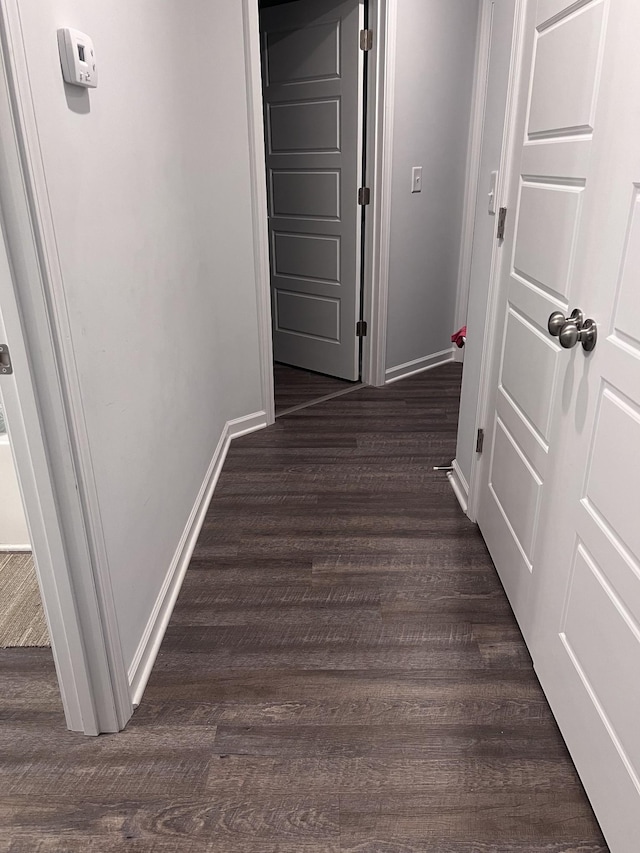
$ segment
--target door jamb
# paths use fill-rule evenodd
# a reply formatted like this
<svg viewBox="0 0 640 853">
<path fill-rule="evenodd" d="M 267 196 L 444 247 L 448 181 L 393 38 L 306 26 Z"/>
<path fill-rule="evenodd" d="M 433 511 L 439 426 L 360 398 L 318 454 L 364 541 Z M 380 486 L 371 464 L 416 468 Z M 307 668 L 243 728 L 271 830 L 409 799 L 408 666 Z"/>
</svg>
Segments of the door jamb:
<svg viewBox="0 0 640 853">
<path fill-rule="evenodd" d="M 363 318 L 367 323 L 368 333 L 363 343 L 361 380 L 365 384 L 381 386 L 385 384 L 387 320 L 391 218 L 391 194 L 397 4 L 398 0 L 369 0 L 369 21 L 374 33 L 374 45 L 369 55 L 367 103 L 366 156 L 369 172 L 365 182 L 371 189 L 371 204 L 365 220 L 365 250 Z M 258 4 L 256 0 L 243 0 L 243 12 L 253 225 L 253 235 L 258 313 L 258 331 L 263 401 L 268 423 L 274 423 L 273 364 L 267 207 Z"/>
<path fill-rule="evenodd" d="M 497 360 L 500 356 L 499 345 L 502 340 L 498 314 L 503 266 L 510 260 L 505 257 L 501 246 L 495 240 L 492 260 L 488 293 L 481 369 L 479 381 L 475 429 L 473 435 L 477 434 L 477 429 L 484 429 L 492 413 L 489 409 L 492 382 Z M 516 6 L 507 97 L 505 127 L 500 160 L 500 179 L 497 194 L 497 207 L 506 206 L 512 190 L 514 180 L 513 167 L 518 139 L 516 126 L 518 101 L 522 72 L 522 57 L 525 35 L 524 29 L 526 0 L 516 0 Z M 477 519 L 483 472 L 490 454 L 488 448 L 483 455 L 474 455 L 469 485 L 468 516 L 473 521 Z"/>
<path fill-rule="evenodd" d="M 64 288 L 58 257 L 54 225 L 48 197 L 21 26 L 18 0 L 0 0 L 0 225 L 2 229 L 0 303 L 15 370 L 13 378 L 4 377 L 2 386 L 13 453 L 24 501 L 68 728 L 90 734 L 123 729 L 133 710 L 121 646 L 98 507 L 75 362 L 68 325 Z"/>
</svg>

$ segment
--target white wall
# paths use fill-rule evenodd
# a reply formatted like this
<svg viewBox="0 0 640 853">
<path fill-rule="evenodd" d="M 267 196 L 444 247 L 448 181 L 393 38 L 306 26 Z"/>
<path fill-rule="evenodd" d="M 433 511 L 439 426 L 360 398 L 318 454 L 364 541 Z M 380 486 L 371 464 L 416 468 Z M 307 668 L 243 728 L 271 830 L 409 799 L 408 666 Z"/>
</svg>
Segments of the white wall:
<svg viewBox="0 0 640 853">
<path fill-rule="evenodd" d="M 112 584 L 126 666 L 133 659 L 226 422 L 263 409 L 259 373 L 242 14 L 239 0 L 92 0 L 20 0 L 26 52 L 32 59 L 31 82 L 68 314 Z M 55 30 L 69 25 L 92 35 L 99 62 L 100 88 L 87 92 L 62 84 Z"/>
<path fill-rule="evenodd" d="M 394 133 L 387 355 L 386 362 L 387 371 L 450 348 L 455 312 L 470 114 L 478 14 L 478 0 L 398 0 Z M 423 192 L 411 195 L 411 169 L 412 165 L 423 165 Z"/>
</svg>

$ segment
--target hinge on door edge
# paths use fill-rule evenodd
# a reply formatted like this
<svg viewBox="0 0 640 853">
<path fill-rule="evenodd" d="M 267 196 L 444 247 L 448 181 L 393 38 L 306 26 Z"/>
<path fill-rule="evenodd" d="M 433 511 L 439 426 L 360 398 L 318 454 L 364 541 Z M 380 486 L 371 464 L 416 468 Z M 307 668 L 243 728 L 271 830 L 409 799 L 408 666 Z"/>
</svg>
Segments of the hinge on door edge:
<svg viewBox="0 0 640 853">
<path fill-rule="evenodd" d="M 505 236 L 505 230 L 507 211 L 507 207 L 500 207 L 499 212 L 497 230 L 497 240 L 503 240 Z"/>
<path fill-rule="evenodd" d="M 0 344 L 0 375 L 8 375 L 13 373 L 13 368 L 10 354 L 8 346 L 5 344 Z"/>
<path fill-rule="evenodd" d="M 373 45 L 373 31 L 370 29 L 362 29 L 360 32 L 360 49 L 364 51 L 368 51 L 372 49 Z"/>
<path fill-rule="evenodd" d="M 356 324 L 356 337 L 367 337 L 367 321 L 358 321 Z"/>
<path fill-rule="evenodd" d="M 477 434 L 476 449 L 476 453 L 481 454 L 483 451 L 484 440 L 485 434 L 484 429 L 478 429 Z"/>
<path fill-rule="evenodd" d="M 358 201 L 359 205 L 364 206 L 370 203 L 370 187 L 361 187 L 358 191 Z"/>
</svg>

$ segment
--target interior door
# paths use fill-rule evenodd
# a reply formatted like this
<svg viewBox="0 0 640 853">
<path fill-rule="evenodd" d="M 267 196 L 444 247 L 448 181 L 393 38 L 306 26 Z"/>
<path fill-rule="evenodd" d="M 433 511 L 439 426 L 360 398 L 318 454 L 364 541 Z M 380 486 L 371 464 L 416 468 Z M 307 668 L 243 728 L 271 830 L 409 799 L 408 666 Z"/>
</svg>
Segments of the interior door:
<svg viewBox="0 0 640 853">
<path fill-rule="evenodd" d="M 480 471 L 481 480 L 478 522 L 525 637 L 529 638 L 532 613 L 528 604 L 535 575 L 541 511 L 548 494 L 547 480 L 553 451 L 554 423 L 571 366 L 558 340 L 547 333 L 548 316 L 557 310 L 566 316 L 577 303 L 575 267 L 577 237 L 583 207 L 592 190 L 594 107 L 596 101 L 607 5 L 606 0 L 576 3 L 571 0 L 526 0 L 524 11 L 524 39 L 515 119 L 516 143 L 510 185 L 505 239 L 502 248 L 500 341 L 493 369 L 491 419 L 486 425 L 485 452 Z"/>
<path fill-rule="evenodd" d="M 585 197 L 577 229 L 575 278 L 577 303 L 598 324 L 598 342 L 590 354 L 580 344 L 560 354 L 564 364 L 562 383 L 557 390 L 559 421 L 543 522 L 544 535 L 532 597 L 534 664 L 613 853 L 627 853 L 640 849 L 640 263 L 640 57 L 637 35 L 640 30 L 640 3 L 636 0 L 612 0 L 608 3 L 589 3 L 583 13 L 605 20 L 608 11 L 607 34 L 595 109 L 584 115 L 584 133 L 593 134 L 591 193 Z M 556 25 L 558 34 L 572 27 L 570 15 Z"/>
<path fill-rule="evenodd" d="M 350 380 L 359 379 L 359 340 L 355 330 L 360 311 L 361 215 L 358 197 L 362 171 L 362 132 L 363 54 L 359 47 L 359 32 L 363 25 L 363 3 L 358 0 L 300 0 L 262 10 L 261 17 L 274 357 L 278 361 Z"/>
</svg>

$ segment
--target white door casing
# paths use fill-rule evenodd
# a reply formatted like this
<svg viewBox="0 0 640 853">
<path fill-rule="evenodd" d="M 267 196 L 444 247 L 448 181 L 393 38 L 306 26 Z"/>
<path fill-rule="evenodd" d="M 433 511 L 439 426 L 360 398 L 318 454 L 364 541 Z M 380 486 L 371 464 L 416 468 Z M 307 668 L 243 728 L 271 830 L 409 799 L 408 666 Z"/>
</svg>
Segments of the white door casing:
<svg viewBox="0 0 640 853">
<path fill-rule="evenodd" d="M 358 0 L 312 0 L 302 0 L 263 10 L 261 17 L 265 118 L 274 355 L 275 360 L 351 380 L 359 377 L 359 340 L 355 332 L 360 313 L 361 262 L 361 212 L 357 195 L 362 173 L 362 148 L 363 54 L 359 47 L 359 32 L 363 23 L 363 3 Z"/>
<path fill-rule="evenodd" d="M 577 305 L 599 324 L 599 340 L 593 353 L 585 354 L 580 345 L 562 355 L 564 366 L 556 403 L 558 425 L 554 433 L 553 462 L 548 477 L 543 526 L 531 603 L 533 622 L 531 647 L 535 666 L 612 852 L 629 853 L 640 845 L 640 577 L 640 121 L 640 54 L 636 37 L 640 29 L 640 4 L 635 0 L 612 0 L 586 6 L 606 22 L 606 42 L 589 124 L 593 134 L 588 191 L 584 197 L 578 229 L 573 287 Z"/>
<path fill-rule="evenodd" d="M 560 0 L 528 0 L 525 11 L 519 85 L 513 132 L 514 148 L 508 196 L 508 219 L 504 243 L 498 312 L 498 356 L 494 362 L 486 427 L 485 458 L 482 462 L 478 521 L 525 638 L 529 639 L 531 585 L 535 575 L 536 549 L 554 432 L 554 401 L 562 390 L 567 364 L 566 353 L 547 331 L 549 314 L 559 310 L 568 315 L 576 303 L 575 257 L 580 215 L 590 190 L 594 112 L 606 18 L 606 0 L 593 0 L 578 5 Z"/>
</svg>

